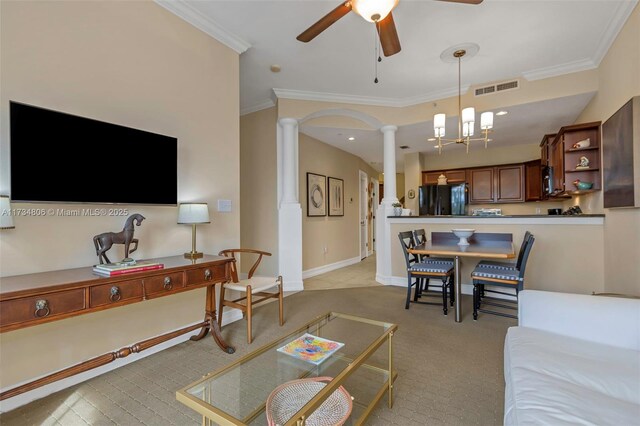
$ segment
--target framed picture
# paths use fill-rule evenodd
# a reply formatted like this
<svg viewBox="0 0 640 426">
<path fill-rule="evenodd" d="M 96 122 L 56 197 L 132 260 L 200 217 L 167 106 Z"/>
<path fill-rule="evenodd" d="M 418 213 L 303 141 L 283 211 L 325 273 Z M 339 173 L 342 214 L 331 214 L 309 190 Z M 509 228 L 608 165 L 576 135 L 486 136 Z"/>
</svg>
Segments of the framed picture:
<svg viewBox="0 0 640 426">
<path fill-rule="evenodd" d="M 640 207 L 640 161 L 640 153 L 638 149 L 640 138 L 640 95 L 631 99 L 606 121 L 602 126 L 603 144 L 603 168 L 604 194 L 603 199 L 605 208 L 630 207 Z"/>
<path fill-rule="evenodd" d="M 344 216 L 344 181 L 341 179 L 330 177 L 328 177 L 328 189 L 329 211 L 329 216 Z"/>
<path fill-rule="evenodd" d="M 307 216 L 311 217 L 320 216 L 326 216 L 326 178 L 324 175 L 320 175 L 307 172 Z"/>
</svg>

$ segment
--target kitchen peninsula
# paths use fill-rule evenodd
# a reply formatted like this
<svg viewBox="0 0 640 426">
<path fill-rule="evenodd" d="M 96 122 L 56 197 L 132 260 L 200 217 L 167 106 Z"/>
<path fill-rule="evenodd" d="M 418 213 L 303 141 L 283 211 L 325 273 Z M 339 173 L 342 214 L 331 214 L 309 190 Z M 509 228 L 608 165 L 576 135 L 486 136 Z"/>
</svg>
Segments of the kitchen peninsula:
<svg viewBox="0 0 640 426">
<path fill-rule="evenodd" d="M 472 228 L 477 232 L 512 233 L 515 247 L 519 247 L 526 231 L 532 232 L 536 237 L 535 245 L 531 253 L 527 267 L 525 288 L 530 289 L 556 291 L 585 294 L 604 291 L 604 222 L 605 218 L 603 214 L 586 214 L 573 216 L 519 215 L 486 217 L 476 216 L 388 216 L 390 231 L 391 276 L 387 283 L 406 287 L 406 277 L 404 261 L 397 238 L 398 232 L 419 229 L 425 229 L 430 237 L 431 232 L 448 232 L 455 228 Z M 470 273 L 478 260 L 462 259 L 462 294 L 472 294 Z"/>
</svg>

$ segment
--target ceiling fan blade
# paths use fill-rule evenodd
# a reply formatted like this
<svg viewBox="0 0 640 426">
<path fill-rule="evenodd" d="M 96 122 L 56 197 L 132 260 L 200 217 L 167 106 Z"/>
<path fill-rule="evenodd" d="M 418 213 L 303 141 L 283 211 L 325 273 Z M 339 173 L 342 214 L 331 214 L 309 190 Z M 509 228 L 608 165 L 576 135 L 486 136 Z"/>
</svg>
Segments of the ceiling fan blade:
<svg viewBox="0 0 640 426">
<path fill-rule="evenodd" d="M 386 18 L 385 18 L 377 24 L 377 28 L 382 48 L 385 56 L 391 56 L 401 51 L 400 43 L 392 13 L 389 13 Z"/>
<path fill-rule="evenodd" d="M 306 30 L 296 37 L 296 39 L 302 42 L 309 42 L 333 24 L 352 10 L 351 3 L 349 2 L 344 2 L 334 9 L 311 26 Z"/>
<path fill-rule="evenodd" d="M 452 2 L 459 3 L 472 4 L 476 5 L 481 3 L 484 1 L 482 0 L 438 0 L 441 1 Z"/>
</svg>

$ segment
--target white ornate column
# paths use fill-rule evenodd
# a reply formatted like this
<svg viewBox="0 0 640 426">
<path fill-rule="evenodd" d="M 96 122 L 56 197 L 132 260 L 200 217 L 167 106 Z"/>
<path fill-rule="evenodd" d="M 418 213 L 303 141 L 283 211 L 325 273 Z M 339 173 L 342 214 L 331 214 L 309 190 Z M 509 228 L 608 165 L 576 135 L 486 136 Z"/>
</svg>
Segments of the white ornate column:
<svg viewBox="0 0 640 426">
<path fill-rule="evenodd" d="M 384 172 L 384 196 L 382 203 L 388 206 L 390 206 L 398 201 L 396 190 L 396 166 L 395 143 L 395 133 L 398 128 L 394 125 L 385 125 L 380 129 L 384 136 L 383 138 Z"/>
<path fill-rule="evenodd" d="M 386 285 L 391 284 L 391 251 L 393 246 L 394 240 L 391 235 L 388 216 L 392 215 L 393 209 L 392 204 L 398 202 L 396 190 L 396 166 L 395 143 L 395 133 L 398 128 L 394 125 L 386 125 L 379 128 L 383 135 L 384 161 L 384 197 L 377 210 L 376 223 L 376 281 Z"/>
<path fill-rule="evenodd" d="M 302 212 L 298 197 L 299 190 L 298 179 L 298 121 L 293 118 L 282 118 L 278 120 L 277 133 L 278 207 L 278 257 L 279 273 L 283 276 L 284 291 L 290 291 L 303 290 L 302 271 Z"/>
</svg>

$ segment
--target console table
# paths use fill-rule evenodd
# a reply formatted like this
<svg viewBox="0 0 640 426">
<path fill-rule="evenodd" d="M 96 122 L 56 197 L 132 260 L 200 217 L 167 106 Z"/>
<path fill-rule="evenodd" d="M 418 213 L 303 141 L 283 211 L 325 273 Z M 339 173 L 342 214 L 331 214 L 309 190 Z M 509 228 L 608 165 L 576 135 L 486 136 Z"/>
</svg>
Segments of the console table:
<svg viewBox="0 0 640 426">
<path fill-rule="evenodd" d="M 199 323 L 110 352 L 0 393 L 0 401 L 42 386 L 109 363 L 117 359 L 139 352 L 186 333 L 200 329 L 200 333 L 190 339 L 195 341 L 201 339 L 210 332 L 218 346 L 227 353 L 234 353 L 235 349 L 224 342 L 216 318 L 216 306 L 215 285 L 230 280 L 230 265 L 235 259 L 219 256 L 206 255 L 202 258 L 192 260 L 179 256 L 151 259 L 163 264 L 165 268 L 109 277 L 100 277 L 92 273 L 92 267 L 88 267 L 6 277 L 1 279 L 0 306 L 0 333 L 130 304 L 200 288 L 207 287 L 204 320 Z"/>
</svg>

